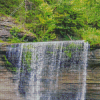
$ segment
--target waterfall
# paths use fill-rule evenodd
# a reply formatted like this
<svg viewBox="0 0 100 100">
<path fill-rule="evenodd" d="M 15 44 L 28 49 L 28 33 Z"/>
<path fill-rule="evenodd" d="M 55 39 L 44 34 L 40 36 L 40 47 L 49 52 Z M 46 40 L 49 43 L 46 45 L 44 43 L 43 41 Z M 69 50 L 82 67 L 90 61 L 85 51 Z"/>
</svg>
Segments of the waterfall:
<svg viewBox="0 0 100 100">
<path fill-rule="evenodd" d="M 88 43 L 83 42 L 85 41 L 78 40 L 80 41 L 63 41 L 45 42 L 27 43 L 17 44 L 13 44 L 8 46 L 7 49 L 6 56 L 9 62 L 11 62 L 13 66 L 17 68 L 17 71 L 15 75 L 16 77 L 16 87 L 19 91 L 20 96 L 24 97 L 25 100 L 85 100 L 86 86 L 86 75 L 87 59 L 88 47 Z"/>
</svg>

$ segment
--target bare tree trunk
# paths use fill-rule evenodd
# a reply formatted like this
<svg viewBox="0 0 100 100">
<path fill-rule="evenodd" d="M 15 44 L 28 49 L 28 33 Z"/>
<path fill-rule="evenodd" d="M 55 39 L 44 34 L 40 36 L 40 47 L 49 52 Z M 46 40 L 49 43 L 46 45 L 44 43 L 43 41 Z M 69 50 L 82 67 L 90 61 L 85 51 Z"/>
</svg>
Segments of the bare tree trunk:
<svg viewBox="0 0 100 100">
<path fill-rule="evenodd" d="M 25 11 L 27 11 L 27 5 L 26 7 L 27 0 L 23 1 L 25 2 Z"/>
<path fill-rule="evenodd" d="M 27 0 L 24 0 L 25 4 L 25 19 L 23 25 L 23 27 L 26 21 L 26 17 L 27 5 Z"/>
</svg>

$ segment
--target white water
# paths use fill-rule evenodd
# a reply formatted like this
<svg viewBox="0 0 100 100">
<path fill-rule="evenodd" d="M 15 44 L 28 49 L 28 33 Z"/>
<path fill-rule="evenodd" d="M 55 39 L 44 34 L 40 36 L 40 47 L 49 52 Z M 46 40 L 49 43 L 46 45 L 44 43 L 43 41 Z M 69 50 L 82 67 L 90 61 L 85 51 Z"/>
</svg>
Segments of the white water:
<svg viewBox="0 0 100 100">
<path fill-rule="evenodd" d="M 13 47 L 11 46 L 8 47 L 7 56 L 8 60 L 16 67 L 18 67 L 19 70 L 17 75 L 16 73 L 16 77 L 20 77 L 17 80 L 17 88 L 19 88 L 19 93 L 23 96 L 25 100 L 63 100 L 63 98 L 67 100 L 85 100 L 86 86 L 86 72 L 87 60 L 87 56 L 88 44 L 83 41 L 56 41 L 54 42 L 42 42 L 30 43 L 16 44 L 12 44 L 14 45 Z M 66 81 L 63 81 L 63 71 L 66 71 L 66 75 L 67 73 L 70 77 Z M 72 86 L 76 88 L 76 92 L 71 86 L 69 88 L 69 83 L 73 84 Z M 66 88 L 62 89 L 64 84 L 68 84 L 66 86 Z M 77 76 L 78 74 L 78 79 L 73 79 L 74 76 Z M 73 75 L 73 73 L 77 73 L 77 75 Z M 28 60 L 30 63 L 29 65 L 27 62 Z M 67 55 L 71 54 L 71 57 Z M 74 43 L 74 45 L 73 47 L 72 43 Z M 80 48 L 77 47 L 80 45 Z M 29 72 L 28 69 L 31 69 Z M 30 59 L 27 57 L 31 57 Z M 31 56 L 28 55 L 32 54 L 31 55 Z M 18 60 L 17 61 L 17 62 L 14 61 Z M 19 71 L 22 70 L 22 72 Z M 67 90 L 66 91 L 66 92 L 63 91 Z M 60 95 L 63 94 L 63 96 Z M 75 46 L 76 44 L 76 47 L 74 47 Z M 67 75 L 66 78 L 68 77 Z"/>
<path fill-rule="evenodd" d="M 87 61 L 88 49 L 88 43 L 85 43 L 84 46 L 84 62 L 83 66 L 84 66 L 83 76 L 83 80 L 82 93 L 81 100 L 85 100 L 86 88 L 86 81 L 87 69 Z"/>
</svg>

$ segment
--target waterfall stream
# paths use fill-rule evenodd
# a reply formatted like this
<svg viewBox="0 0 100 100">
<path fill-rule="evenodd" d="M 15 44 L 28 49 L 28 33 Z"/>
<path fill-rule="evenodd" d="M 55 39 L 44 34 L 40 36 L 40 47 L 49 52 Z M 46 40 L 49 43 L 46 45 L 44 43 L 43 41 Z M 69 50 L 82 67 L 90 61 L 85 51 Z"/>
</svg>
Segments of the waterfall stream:
<svg viewBox="0 0 100 100">
<path fill-rule="evenodd" d="M 54 42 L 44 42 L 28 43 L 12 44 L 7 47 L 6 58 L 7 56 L 8 61 L 12 63 L 13 66 L 17 68 L 17 71 L 15 75 L 16 83 L 16 89 L 20 90 L 18 95 L 24 97 L 24 100 L 85 100 L 86 86 L 86 75 L 87 59 L 88 47 L 88 43 L 86 43 L 83 41 L 56 41 Z"/>
</svg>

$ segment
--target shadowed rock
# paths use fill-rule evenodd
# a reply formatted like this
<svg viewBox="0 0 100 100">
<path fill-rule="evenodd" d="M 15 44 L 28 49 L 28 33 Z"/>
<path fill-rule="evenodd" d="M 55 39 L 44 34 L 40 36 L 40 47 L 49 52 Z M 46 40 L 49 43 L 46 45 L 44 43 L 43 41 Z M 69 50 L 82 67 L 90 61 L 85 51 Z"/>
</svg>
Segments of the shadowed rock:
<svg viewBox="0 0 100 100">
<path fill-rule="evenodd" d="M 89 54 L 89 58 L 88 63 L 89 66 L 100 65 L 100 49 L 94 49 L 96 50 L 92 50 Z"/>
<path fill-rule="evenodd" d="M 0 38 L 5 41 L 6 41 L 8 37 L 12 37 L 11 36 L 10 32 L 3 29 L 4 30 L 0 30 Z"/>
</svg>

